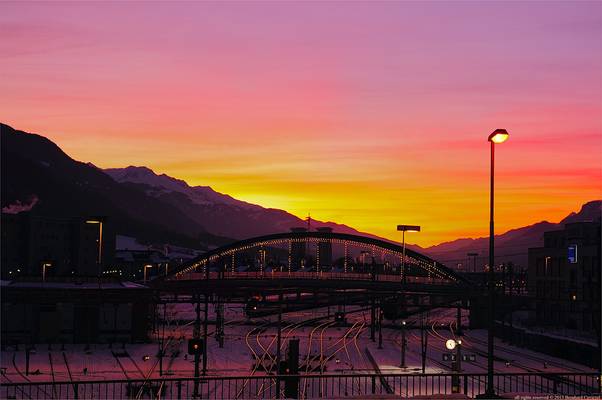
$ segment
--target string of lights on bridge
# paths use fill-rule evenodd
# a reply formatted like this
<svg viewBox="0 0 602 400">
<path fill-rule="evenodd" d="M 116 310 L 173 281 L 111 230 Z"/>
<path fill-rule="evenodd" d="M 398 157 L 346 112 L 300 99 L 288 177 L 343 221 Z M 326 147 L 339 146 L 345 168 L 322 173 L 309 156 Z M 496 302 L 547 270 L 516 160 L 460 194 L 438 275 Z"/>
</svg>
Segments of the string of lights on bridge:
<svg viewBox="0 0 602 400">
<path fill-rule="evenodd" d="M 350 240 L 334 238 L 314 237 L 304 237 L 302 238 L 282 238 L 266 240 L 260 240 L 208 255 L 194 261 L 191 265 L 176 273 L 176 277 L 180 277 L 185 274 L 193 272 L 202 267 L 204 274 L 207 270 L 207 265 L 222 258 L 231 257 L 231 268 L 234 273 L 235 259 L 236 253 L 248 251 L 255 248 L 260 248 L 260 252 L 263 252 L 261 266 L 263 268 L 265 261 L 265 248 L 275 246 L 283 245 L 288 245 L 288 272 L 290 273 L 292 269 L 292 251 L 293 243 L 308 243 L 317 244 L 326 243 L 344 245 L 344 273 L 348 273 L 348 268 L 349 252 L 348 248 L 350 244 L 356 247 L 370 250 L 371 254 L 376 254 L 380 251 L 381 257 L 390 256 L 397 258 L 401 261 L 403 257 L 403 252 L 389 249 L 384 247 L 369 243 L 364 243 L 357 240 Z M 429 276 L 457 282 L 457 278 L 440 267 L 436 261 L 432 260 L 427 261 L 416 258 L 406 254 L 406 263 L 423 269 Z M 319 266 L 319 248 L 318 246 L 316 259 Z"/>
</svg>

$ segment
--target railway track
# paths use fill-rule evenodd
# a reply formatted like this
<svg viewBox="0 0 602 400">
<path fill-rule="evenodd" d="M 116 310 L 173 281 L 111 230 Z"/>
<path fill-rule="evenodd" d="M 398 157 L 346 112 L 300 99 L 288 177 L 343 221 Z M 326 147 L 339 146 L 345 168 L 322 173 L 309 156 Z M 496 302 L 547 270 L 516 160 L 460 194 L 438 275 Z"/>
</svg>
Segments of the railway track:
<svg viewBox="0 0 602 400">
<path fill-rule="evenodd" d="M 24 380 L 29 383 L 33 382 L 28 378 L 28 376 L 24 374 L 23 374 L 16 364 L 16 353 L 13 353 L 12 362 L 14 368 L 18 375 Z M 49 398 L 53 398 L 53 396 L 43 389 L 37 389 L 44 394 L 44 397 Z M 30 397 L 29 394 L 27 397 L 31 398 Z M 8 380 L 6 376 L 4 377 Z"/>
</svg>

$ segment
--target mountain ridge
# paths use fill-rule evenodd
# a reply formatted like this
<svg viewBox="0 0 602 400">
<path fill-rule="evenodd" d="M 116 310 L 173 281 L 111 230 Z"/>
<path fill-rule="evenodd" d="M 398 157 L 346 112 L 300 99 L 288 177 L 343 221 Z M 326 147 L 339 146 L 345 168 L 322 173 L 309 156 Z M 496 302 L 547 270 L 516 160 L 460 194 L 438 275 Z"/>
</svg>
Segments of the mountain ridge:
<svg viewBox="0 0 602 400">
<path fill-rule="evenodd" d="M 208 186 L 192 186 L 183 180 L 163 174 L 158 174 L 148 167 L 142 166 L 130 166 L 123 168 L 113 168 L 102 170 L 117 181 L 123 184 L 135 185 L 149 195 L 160 199 L 177 207 L 211 232 L 217 235 L 241 239 L 286 231 L 293 227 L 306 226 L 306 221 L 284 210 L 268 208 L 236 199 L 229 195 L 220 193 Z M 311 220 L 312 228 L 321 227 L 329 227 L 339 232 L 359 234 L 373 237 L 377 236 L 362 232 L 343 224 L 327 221 Z"/>
<path fill-rule="evenodd" d="M 155 172 L 146 166 L 102 169 L 93 164 L 74 160 L 49 139 L 40 135 L 16 130 L 6 124 L 0 124 L 2 144 L 2 208 L 6 210 L 31 208 L 35 211 L 52 215 L 75 213 L 91 215 L 113 215 L 121 234 L 136 236 L 147 241 L 164 242 L 170 240 L 186 246 L 199 245 L 199 238 L 203 236 L 206 246 L 214 246 L 235 240 L 272 233 L 287 231 L 292 227 L 306 226 L 306 221 L 285 211 L 249 203 L 216 191 L 209 186 L 191 186 L 183 180 Z M 602 201 L 595 200 L 583 204 L 580 210 L 569 214 L 558 223 L 542 221 L 496 235 L 496 257 L 524 265 L 527 248 L 541 246 L 543 239 L 543 232 L 561 228 L 562 224 L 601 217 Z M 488 237 L 475 238 L 461 238 L 427 247 L 409 244 L 409 247 L 447 264 L 465 262 L 467 252 L 478 252 L 483 260 L 488 250 Z M 330 227 L 339 232 L 379 237 L 335 222 L 312 221 L 312 227 Z M 29 207 L 30 201 L 35 197 L 36 201 Z M 60 196 L 67 192 L 70 196 Z"/>
<path fill-rule="evenodd" d="M 578 212 L 572 212 L 556 224 L 545 220 L 522 227 L 512 229 L 500 234 L 495 235 L 495 251 L 496 261 L 510 261 L 518 265 L 526 266 L 528 257 L 528 248 L 543 246 L 543 232 L 562 229 L 564 225 L 569 223 L 599 220 L 602 214 L 602 200 L 594 200 L 583 204 Z M 467 253 L 479 253 L 479 266 L 487 262 L 489 247 L 489 237 L 480 237 L 478 238 L 461 238 L 418 250 L 443 263 L 450 264 L 462 264 L 468 261 Z"/>
<path fill-rule="evenodd" d="M 1 209 L 11 209 L 11 205 L 21 203 L 33 197 L 38 199 L 30 211 L 39 215 L 62 216 L 75 216 L 106 215 L 111 217 L 111 222 L 118 231 L 126 234 L 135 235 L 145 240 L 154 240 L 161 237 L 171 240 L 176 240 L 188 245 L 204 242 L 203 246 L 224 244 L 232 239 L 218 237 L 207 232 L 174 207 L 167 205 L 147 196 L 132 188 L 117 183 L 109 176 L 100 170 L 85 163 L 75 160 L 62 151 L 57 145 L 43 136 L 16 130 L 6 124 L 0 124 L 2 189 Z"/>
</svg>

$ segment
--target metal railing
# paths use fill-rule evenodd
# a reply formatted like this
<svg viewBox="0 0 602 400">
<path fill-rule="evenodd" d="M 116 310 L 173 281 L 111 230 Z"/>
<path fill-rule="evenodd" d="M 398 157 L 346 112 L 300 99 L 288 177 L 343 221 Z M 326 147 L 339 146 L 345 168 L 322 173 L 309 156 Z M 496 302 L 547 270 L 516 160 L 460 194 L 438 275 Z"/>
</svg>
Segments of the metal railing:
<svg viewBox="0 0 602 400">
<path fill-rule="evenodd" d="M 485 392 L 487 375 L 462 373 L 432 374 L 372 374 L 279 375 L 227 376 L 211 376 L 200 378 L 177 378 L 134 380 L 0 383 L 0 398 L 5 399 L 159 399 L 188 399 L 193 398 L 212 399 L 319 398 L 368 397 L 375 395 L 393 394 L 406 397 L 425 395 L 460 393 L 472 397 Z M 505 373 L 495 375 L 494 385 L 498 394 L 537 394 L 583 396 L 600 395 L 600 376 L 595 373 Z"/>
<path fill-rule="evenodd" d="M 174 278 L 176 280 L 201 280 L 208 279 L 212 280 L 227 279 L 263 279 L 267 280 L 274 279 L 293 279 L 316 280 L 341 280 L 364 281 L 393 282 L 401 282 L 401 277 L 399 274 L 385 273 L 372 274 L 367 272 L 339 272 L 317 271 L 272 271 L 263 272 L 259 271 L 248 271 L 244 272 L 236 271 L 215 272 L 211 271 L 208 277 L 206 272 L 190 272 L 179 275 Z M 424 276 L 409 276 L 405 279 L 407 283 L 449 285 L 454 283 L 441 278 Z"/>
</svg>

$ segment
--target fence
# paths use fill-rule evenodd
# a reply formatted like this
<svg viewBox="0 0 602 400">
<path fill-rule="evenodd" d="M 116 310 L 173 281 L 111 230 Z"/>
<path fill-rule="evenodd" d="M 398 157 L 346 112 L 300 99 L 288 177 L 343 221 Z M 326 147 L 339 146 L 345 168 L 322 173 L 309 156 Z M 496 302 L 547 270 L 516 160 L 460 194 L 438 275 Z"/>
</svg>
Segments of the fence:
<svg viewBox="0 0 602 400">
<path fill-rule="evenodd" d="M 0 398 L 5 399 L 149 399 L 187 399 L 194 398 L 211 399 L 320 398 L 368 397 L 372 395 L 397 395 L 407 397 L 423 395 L 448 394 L 458 392 L 473 397 L 485 391 L 487 374 L 460 374 L 326 374 L 322 375 L 238 376 L 191 378 L 177 378 L 132 380 L 2 383 L 0 387 Z M 600 376 L 595 373 L 509 373 L 494 375 L 495 391 L 500 394 L 550 394 L 580 396 L 600 394 Z"/>
<path fill-rule="evenodd" d="M 398 273 L 382 272 L 374 274 L 368 272 L 345 272 L 311 271 L 287 271 L 285 267 L 282 271 L 273 270 L 264 272 L 258 271 L 249 271 L 243 272 L 239 271 L 211 272 L 207 273 L 203 272 L 190 272 L 175 276 L 174 279 L 179 280 L 202 280 L 207 279 L 211 280 L 230 279 L 266 279 L 264 280 L 276 279 L 331 280 L 367 281 L 390 282 L 401 282 L 401 277 Z M 448 280 L 439 278 L 432 276 L 407 276 L 406 283 L 427 284 L 452 285 L 455 284 Z"/>
</svg>

